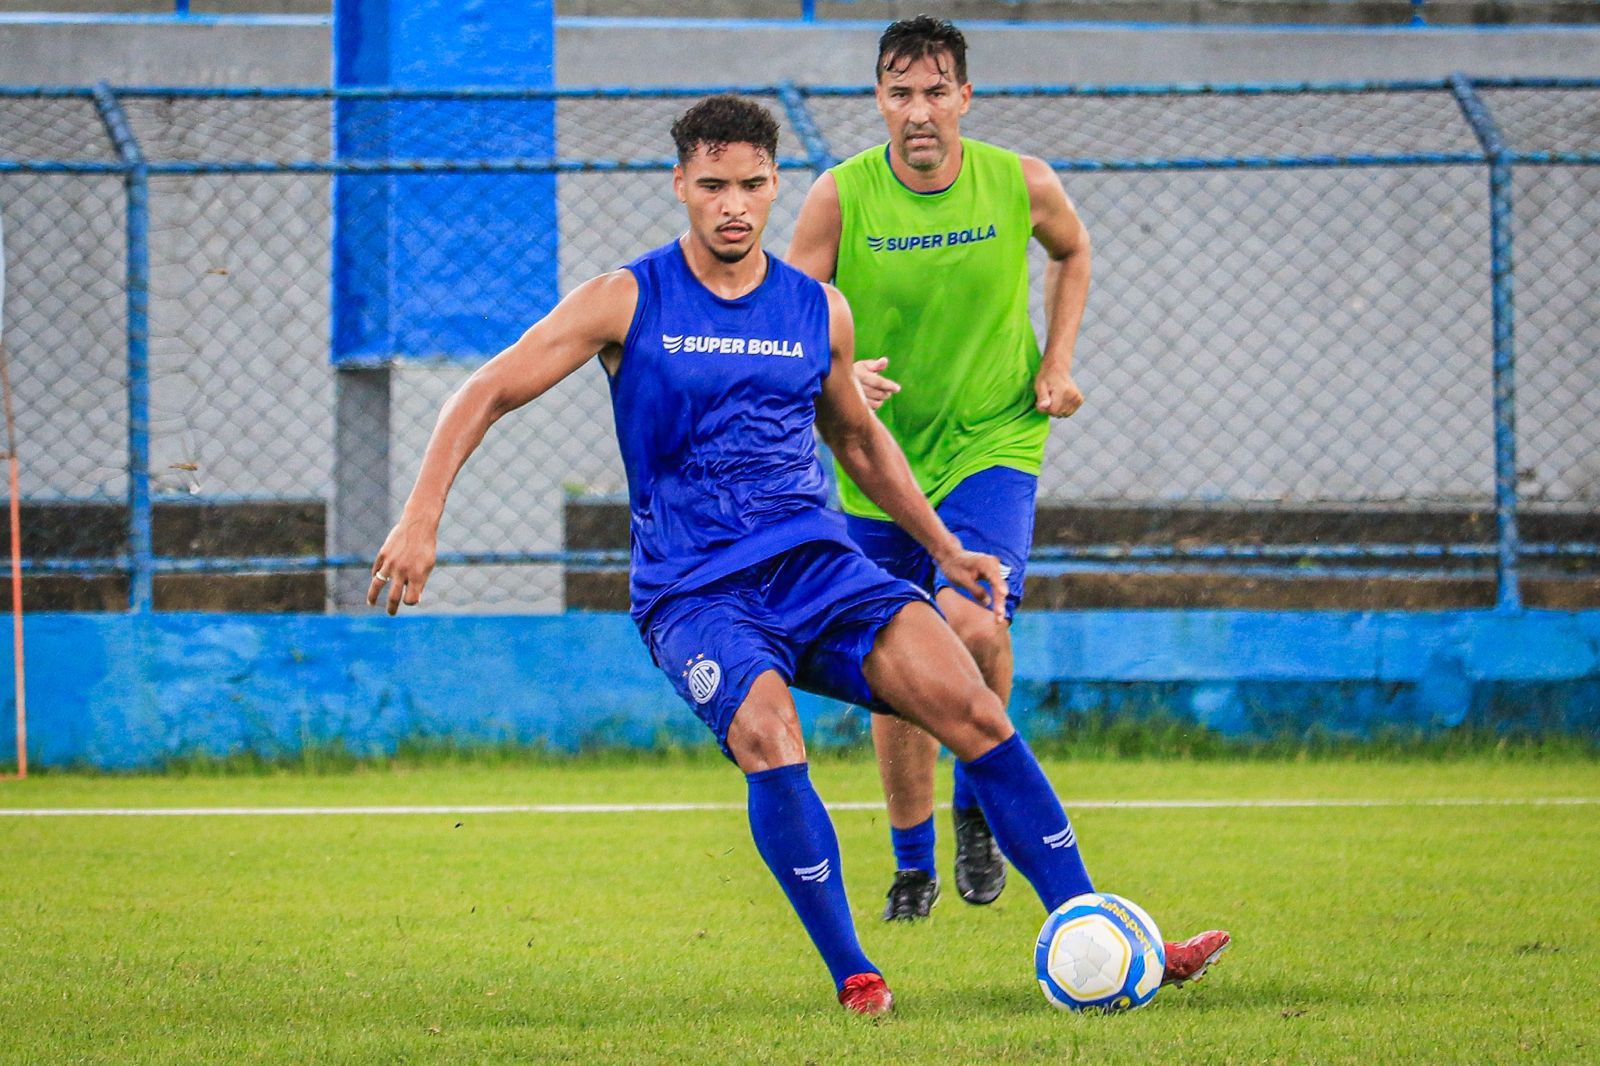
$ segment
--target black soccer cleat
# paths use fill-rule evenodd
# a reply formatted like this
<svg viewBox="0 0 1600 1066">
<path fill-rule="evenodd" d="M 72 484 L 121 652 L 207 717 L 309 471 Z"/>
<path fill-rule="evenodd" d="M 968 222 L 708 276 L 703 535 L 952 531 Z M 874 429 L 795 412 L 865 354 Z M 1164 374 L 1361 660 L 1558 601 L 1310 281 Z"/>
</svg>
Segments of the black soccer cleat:
<svg viewBox="0 0 1600 1066">
<path fill-rule="evenodd" d="M 914 921 L 927 918 L 940 893 L 939 879 L 929 872 L 921 870 L 898 870 L 887 894 L 887 903 L 882 917 L 884 921 Z"/>
<path fill-rule="evenodd" d="M 1006 862 L 980 809 L 953 810 L 956 844 L 955 879 L 958 892 L 967 903 L 986 906 L 999 897 L 1006 884 Z"/>
</svg>

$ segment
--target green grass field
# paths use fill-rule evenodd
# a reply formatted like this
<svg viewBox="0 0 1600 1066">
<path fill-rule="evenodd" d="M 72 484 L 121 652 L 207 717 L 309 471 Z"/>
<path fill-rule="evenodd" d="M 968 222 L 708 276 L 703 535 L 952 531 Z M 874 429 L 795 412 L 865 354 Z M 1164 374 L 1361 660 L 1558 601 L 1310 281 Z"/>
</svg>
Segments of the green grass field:
<svg viewBox="0 0 1600 1066">
<path fill-rule="evenodd" d="M 0 1060 L 11 1062 L 915 1062 L 1600 1062 L 1600 762 L 1579 758 L 1508 761 L 1484 757 L 1447 761 L 1052 761 L 1046 765 L 1069 806 L 1098 884 L 1144 903 L 1170 937 L 1221 924 L 1236 933 L 1234 949 L 1203 983 L 1161 993 L 1149 1008 L 1121 1017 L 1075 1017 L 1050 1010 L 1032 980 L 1030 950 L 1043 910 L 1020 879 L 990 908 L 967 907 L 950 892 L 925 925 L 888 928 L 876 920 L 892 866 L 880 810 L 836 811 L 851 896 L 865 944 L 896 990 L 900 1010 L 879 1023 L 843 1014 L 825 973 L 748 839 L 739 774 L 707 759 L 371 770 L 340 774 L 117 778 L 53 774 L 0 784 L 0 809 L 722 802 L 730 809 L 692 812 L 0 818 L 3 895 Z M 853 758 L 819 761 L 814 776 L 830 803 L 880 799 L 871 762 Z M 1384 800 L 1381 806 L 1105 808 L 1095 802 L 1146 800 Z M 950 839 L 941 810 L 941 862 L 948 868 Z"/>
</svg>

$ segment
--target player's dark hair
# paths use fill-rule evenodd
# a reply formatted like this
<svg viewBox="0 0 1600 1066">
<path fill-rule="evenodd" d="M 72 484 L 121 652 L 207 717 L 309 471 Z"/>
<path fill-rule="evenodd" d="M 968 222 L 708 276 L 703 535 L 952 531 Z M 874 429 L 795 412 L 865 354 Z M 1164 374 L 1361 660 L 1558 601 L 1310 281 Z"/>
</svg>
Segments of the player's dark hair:
<svg viewBox="0 0 1600 1066">
<path fill-rule="evenodd" d="M 937 63 L 940 53 L 948 52 L 954 64 L 954 74 L 958 85 L 967 83 L 966 42 L 964 36 L 950 21 L 921 14 L 914 17 L 899 20 L 889 25 L 880 37 L 874 82 L 881 80 L 885 71 L 898 72 L 921 58 L 931 56 Z"/>
<path fill-rule="evenodd" d="M 709 154 L 716 154 L 729 144 L 747 143 L 766 153 L 769 159 L 776 162 L 779 127 L 772 115 L 763 107 L 747 99 L 725 94 L 706 98 L 689 109 L 671 127 L 679 162 L 686 163 L 701 146 L 705 147 Z"/>
</svg>

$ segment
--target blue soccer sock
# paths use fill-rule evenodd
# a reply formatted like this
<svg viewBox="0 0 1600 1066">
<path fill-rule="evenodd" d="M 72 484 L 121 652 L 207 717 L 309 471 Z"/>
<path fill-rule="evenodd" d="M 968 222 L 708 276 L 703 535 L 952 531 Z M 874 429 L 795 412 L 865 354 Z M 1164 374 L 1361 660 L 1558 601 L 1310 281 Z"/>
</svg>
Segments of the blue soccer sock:
<svg viewBox="0 0 1600 1066">
<path fill-rule="evenodd" d="M 891 841 L 896 861 L 897 870 L 918 870 L 933 874 L 935 870 L 935 846 L 936 836 L 933 818 L 931 814 L 925 821 L 911 828 L 902 829 L 891 826 Z"/>
<path fill-rule="evenodd" d="M 952 808 L 956 811 L 966 811 L 980 808 L 980 804 L 970 782 L 963 762 L 957 758 L 954 765 L 953 779 Z"/>
<path fill-rule="evenodd" d="M 840 851 L 833 824 L 810 780 L 806 762 L 747 774 L 749 823 L 757 849 L 783 889 L 830 972 L 837 990 L 849 976 L 865 972 L 879 972 L 861 950 L 840 873 Z"/>
<path fill-rule="evenodd" d="M 1000 850 L 1033 886 L 1049 912 L 1072 897 L 1093 890 L 1069 820 L 1038 762 L 1019 734 L 965 765 L 969 779 Z"/>
</svg>

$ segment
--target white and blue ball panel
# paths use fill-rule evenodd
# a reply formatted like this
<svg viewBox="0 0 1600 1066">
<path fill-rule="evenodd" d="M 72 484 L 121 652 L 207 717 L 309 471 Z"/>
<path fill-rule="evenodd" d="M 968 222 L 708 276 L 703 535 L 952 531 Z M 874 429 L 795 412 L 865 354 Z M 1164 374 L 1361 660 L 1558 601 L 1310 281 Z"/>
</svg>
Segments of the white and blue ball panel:
<svg viewBox="0 0 1600 1066">
<path fill-rule="evenodd" d="M 1047 918 L 1035 946 L 1036 974 L 1045 997 L 1058 1008 L 1076 1010 L 1109 1010 L 1130 1009 L 1147 1003 L 1159 988 L 1165 965 L 1164 950 L 1158 928 L 1146 911 L 1124 898 L 1107 893 L 1088 893 L 1069 900 Z"/>
</svg>

